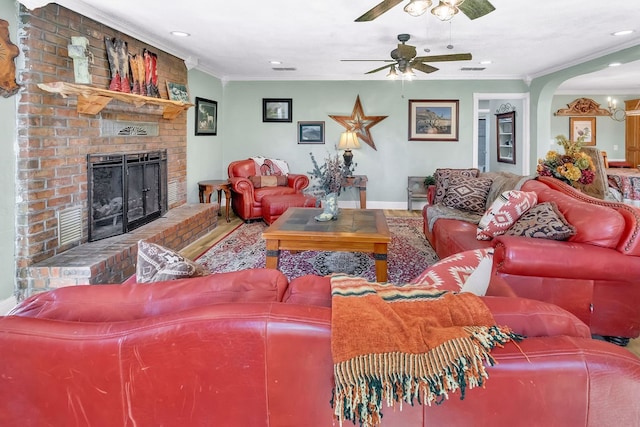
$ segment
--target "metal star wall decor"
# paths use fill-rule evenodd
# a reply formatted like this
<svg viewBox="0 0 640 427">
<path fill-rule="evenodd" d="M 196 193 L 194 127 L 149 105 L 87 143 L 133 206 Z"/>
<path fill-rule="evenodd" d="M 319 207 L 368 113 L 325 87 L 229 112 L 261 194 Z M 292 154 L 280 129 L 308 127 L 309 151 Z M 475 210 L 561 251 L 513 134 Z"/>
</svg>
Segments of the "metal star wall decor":
<svg viewBox="0 0 640 427">
<path fill-rule="evenodd" d="M 370 132 L 370 128 L 389 116 L 367 116 L 364 114 L 360 99 L 358 94 L 351 116 L 346 116 L 328 115 L 334 120 L 341 124 L 348 131 L 355 132 L 360 139 L 377 151 L 376 147 Z"/>
</svg>

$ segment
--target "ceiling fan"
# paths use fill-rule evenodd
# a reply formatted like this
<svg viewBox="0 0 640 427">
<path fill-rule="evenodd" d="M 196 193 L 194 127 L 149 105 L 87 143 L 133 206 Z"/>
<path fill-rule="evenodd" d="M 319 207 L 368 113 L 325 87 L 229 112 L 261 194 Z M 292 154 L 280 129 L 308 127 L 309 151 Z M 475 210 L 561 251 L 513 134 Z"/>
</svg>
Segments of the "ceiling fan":
<svg viewBox="0 0 640 427">
<path fill-rule="evenodd" d="M 425 56 L 416 57 L 416 47 L 405 44 L 410 38 L 410 34 L 399 34 L 397 37 L 400 42 L 395 49 L 391 51 L 390 55 L 393 60 L 341 60 L 344 61 L 383 61 L 392 63 L 367 72 L 364 74 L 371 74 L 389 68 L 390 70 L 387 76 L 391 78 L 397 77 L 396 69 L 404 75 L 411 75 L 413 70 L 418 70 L 427 73 L 431 73 L 439 69 L 425 63 L 425 61 L 432 62 L 457 61 L 471 60 L 473 56 L 469 53 Z"/>
<path fill-rule="evenodd" d="M 487 0 L 439 0 L 439 4 L 431 9 L 431 13 L 438 18 L 443 21 L 449 20 L 459 12 L 457 11 L 462 11 L 469 19 L 473 20 L 481 17 L 495 10 L 495 7 Z M 355 22 L 364 22 L 373 20 L 397 5 L 404 0 L 384 0 L 355 20 Z M 410 0 L 408 4 L 404 7 L 405 12 L 413 16 L 419 16 L 426 12 L 432 5 L 432 0 Z"/>
</svg>

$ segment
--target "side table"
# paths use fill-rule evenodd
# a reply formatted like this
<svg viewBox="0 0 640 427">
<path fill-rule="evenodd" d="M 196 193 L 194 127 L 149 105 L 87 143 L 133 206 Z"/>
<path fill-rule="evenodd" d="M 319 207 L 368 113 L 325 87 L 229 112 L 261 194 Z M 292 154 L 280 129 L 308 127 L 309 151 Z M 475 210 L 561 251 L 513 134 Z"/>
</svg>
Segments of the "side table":
<svg viewBox="0 0 640 427">
<path fill-rule="evenodd" d="M 366 189 L 368 180 L 366 175 L 357 175 L 350 177 L 344 177 L 342 183 L 342 187 L 346 188 L 351 187 L 357 188 L 359 190 L 360 204 L 360 209 L 366 209 Z"/>
<path fill-rule="evenodd" d="M 231 201 L 231 192 L 228 180 L 207 180 L 198 182 L 199 190 L 199 197 L 200 203 L 210 203 L 213 191 L 217 191 L 218 203 L 221 207 L 221 197 L 223 190 L 225 194 L 226 208 L 226 221 L 230 223 L 230 216 L 229 212 Z M 221 215 L 220 209 L 217 215 Z"/>
</svg>

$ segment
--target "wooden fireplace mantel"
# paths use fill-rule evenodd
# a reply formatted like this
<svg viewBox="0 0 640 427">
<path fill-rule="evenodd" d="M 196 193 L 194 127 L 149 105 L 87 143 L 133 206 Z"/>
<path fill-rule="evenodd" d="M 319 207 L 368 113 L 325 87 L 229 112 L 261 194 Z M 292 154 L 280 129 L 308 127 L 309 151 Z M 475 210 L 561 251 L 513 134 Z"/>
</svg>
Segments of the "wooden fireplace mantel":
<svg viewBox="0 0 640 427">
<path fill-rule="evenodd" d="M 36 86 L 47 92 L 60 94 L 64 98 L 71 96 L 78 96 L 77 109 L 78 113 L 95 115 L 101 112 L 104 107 L 113 99 L 114 99 L 140 107 L 146 104 L 161 106 L 163 109 L 163 118 L 168 119 L 174 119 L 182 112 L 193 106 L 193 104 L 180 101 L 176 101 L 108 90 L 85 85 L 62 82 L 54 82 L 50 83 L 40 83 Z"/>
</svg>

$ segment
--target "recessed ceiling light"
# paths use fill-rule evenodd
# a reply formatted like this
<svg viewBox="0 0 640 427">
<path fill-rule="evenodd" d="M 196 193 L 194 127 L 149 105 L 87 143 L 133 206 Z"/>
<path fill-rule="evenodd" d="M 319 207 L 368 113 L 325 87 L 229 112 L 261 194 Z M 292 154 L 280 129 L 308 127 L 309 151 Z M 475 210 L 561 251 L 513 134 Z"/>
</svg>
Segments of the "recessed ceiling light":
<svg viewBox="0 0 640 427">
<path fill-rule="evenodd" d="M 275 65 L 279 65 L 283 63 L 281 61 L 273 60 L 269 62 L 271 63 L 269 64 Z"/>
<path fill-rule="evenodd" d="M 613 36 L 622 36 L 631 34 L 635 31 L 633 30 L 623 30 L 619 31 L 612 33 Z"/>
<path fill-rule="evenodd" d="M 170 35 L 171 34 L 178 37 L 189 37 L 190 35 L 191 34 L 186 32 L 180 31 L 171 31 Z"/>
<path fill-rule="evenodd" d="M 622 65 L 620 62 L 614 62 L 612 63 L 611 63 L 607 66 L 612 67 L 616 67 Z"/>
<path fill-rule="evenodd" d="M 479 62 L 481 63 L 479 64 L 483 65 L 487 65 L 492 63 L 492 61 L 490 60 L 484 60 Z"/>
</svg>

